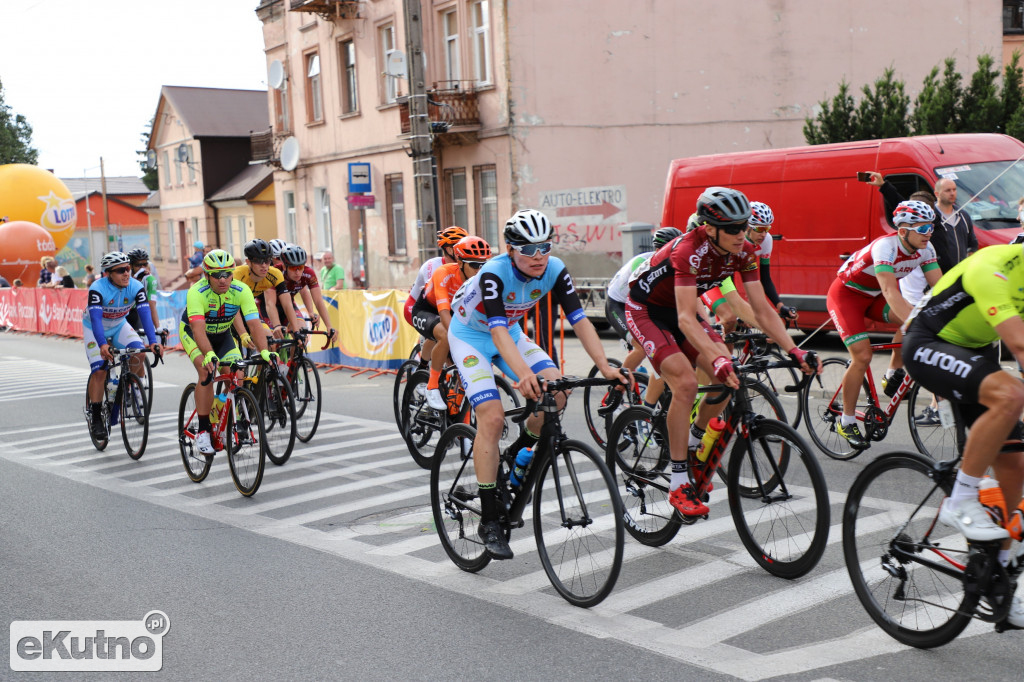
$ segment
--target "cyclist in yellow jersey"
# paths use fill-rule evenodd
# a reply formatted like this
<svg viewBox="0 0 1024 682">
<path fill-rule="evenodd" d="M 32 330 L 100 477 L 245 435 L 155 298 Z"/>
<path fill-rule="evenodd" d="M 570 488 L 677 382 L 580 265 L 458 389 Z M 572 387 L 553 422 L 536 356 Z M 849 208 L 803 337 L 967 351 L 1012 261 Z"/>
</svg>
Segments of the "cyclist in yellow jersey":
<svg viewBox="0 0 1024 682">
<path fill-rule="evenodd" d="M 204 277 L 188 289 L 186 300 L 186 309 L 179 325 L 179 335 L 183 348 L 195 366 L 199 379 L 196 384 L 195 395 L 199 426 L 196 441 L 197 448 L 204 456 L 216 454 L 210 439 L 210 412 L 213 401 L 213 384 L 202 385 L 209 373 L 215 373 L 219 365 L 227 365 L 242 358 L 231 331 L 232 323 L 237 314 L 241 314 L 263 359 L 268 362 L 277 355 L 269 352 L 252 291 L 233 279 L 234 259 L 225 251 L 217 249 L 205 255 L 202 265 Z"/>
<path fill-rule="evenodd" d="M 1003 492 L 1007 509 L 1015 509 L 1024 491 L 1024 453 L 999 453 L 1000 447 L 1009 438 L 1021 438 L 1020 416 L 1024 407 L 1024 383 L 1000 367 L 997 344 L 1001 340 L 1020 363 L 1024 359 L 1024 251 L 1020 245 L 985 247 L 954 266 L 919 303 L 910 317 L 902 347 L 905 366 L 914 379 L 939 396 L 957 403 L 966 425 L 971 427 L 964 447 L 962 463 L 950 496 L 943 504 L 939 516 L 940 521 L 959 530 L 966 538 L 976 541 L 1005 540 L 1000 558 L 1004 565 L 1009 559 L 1009 533 L 993 521 L 978 500 L 980 481 L 990 466 Z M 1016 627 L 1024 627 L 1024 605 L 1015 597 L 1007 620 Z"/>
<path fill-rule="evenodd" d="M 274 338 L 281 339 L 284 331 L 297 332 L 301 327 L 298 321 L 291 296 L 286 290 L 283 273 L 271 265 L 272 253 L 269 244 L 260 238 L 247 242 L 244 248 L 247 264 L 237 267 L 234 272 L 234 279 L 243 283 L 252 291 L 263 322 L 268 333 L 272 334 Z M 242 321 L 236 319 L 235 328 L 243 342 L 248 348 L 256 348 L 245 331 Z M 283 311 L 288 325 L 283 325 L 279 310 Z M 280 308 L 277 301 L 281 302 Z"/>
</svg>

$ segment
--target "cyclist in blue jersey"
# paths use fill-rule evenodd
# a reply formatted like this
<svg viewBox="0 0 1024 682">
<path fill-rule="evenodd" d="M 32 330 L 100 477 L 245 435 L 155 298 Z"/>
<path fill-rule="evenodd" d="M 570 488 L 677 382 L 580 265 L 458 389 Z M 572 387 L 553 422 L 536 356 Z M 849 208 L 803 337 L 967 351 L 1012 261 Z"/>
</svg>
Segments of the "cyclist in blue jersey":
<svg viewBox="0 0 1024 682">
<path fill-rule="evenodd" d="M 101 261 L 101 269 L 107 274 L 90 285 L 88 292 L 87 306 L 83 314 L 83 339 L 91 371 L 87 392 L 90 412 L 90 429 L 96 438 L 106 439 L 106 426 L 102 422 L 101 413 L 106 365 L 114 359 L 109 348 L 142 348 L 143 344 L 137 333 L 127 321 L 129 311 L 137 310 L 151 348 L 157 354 L 159 350 L 150 309 L 143 284 L 131 276 L 130 259 L 126 254 L 116 251 L 106 254 Z M 140 359 L 132 358 L 132 371 L 141 377 L 146 372 Z"/>
<path fill-rule="evenodd" d="M 517 389 L 528 399 L 538 399 L 541 395 L 539 379 L 554 380 L 561 376 L 551 358 L 525 335 L 518 322 L 548 291 L 553 293 L 586 351 L 606 378 L 619 378 L 626 384 L 628 379 L 609 365 L 596 331 L 584 313 L 570 275 L 560 259 L 551 255 L 553 230 L 546 216 L 535 210 L 527 209 L 516 212 L 505 224 L 506 253 L 488 261 L 474 278 L 467 280 L 452 299 L 452 319 L 449 329 L 450 352 L 476 414 L 477 434 L 474 443 L 474 462 L 480 491 L 481 517 L 478 534 L 493 559 L 511 559 L 513 555 L 498 520 L 497 472 L 499 463 L 498 444 L 504 424 L 503 408 L 495 385 L 492 363 L 517 380 Z M 537 442 L 543 417 L 541 412 L 528 418 L 519 439 L 509 448 L 512 453 Z"/>
</svg>

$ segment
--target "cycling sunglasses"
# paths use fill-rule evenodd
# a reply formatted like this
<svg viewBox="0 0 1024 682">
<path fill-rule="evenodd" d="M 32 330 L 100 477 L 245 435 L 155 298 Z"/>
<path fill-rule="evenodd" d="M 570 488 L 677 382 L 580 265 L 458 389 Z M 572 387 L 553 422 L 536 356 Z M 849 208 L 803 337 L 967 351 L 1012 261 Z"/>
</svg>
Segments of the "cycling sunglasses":
<svg viewBox="0 0 1024 682">
<path fill-rule="evenodd" d="M 209 272 L 208 275 L 209 278 L 218 279 L 228 279 L 233 277 L 233 272 L 229 270 L 222 271 Z"/>
<path fill-rule="evenodd" d="M 273 262 L 271 258 L 251 258 L 249 259 L 253 264 L 260 265 L 269 265 Z"/>
<path fill-rule="evenodd" d="M 131 270 L 130 267 L 121 267 L 117 268 L 114 268 L 107 271 L 109 273 L 121 274 L 130 273 Z"/>
<path fill-rule="evenodd" d="M 934 223 L 926 223 L 928 224 L 921 225 L 915 228 L 906 225 L 900 226 L 911 231 L 914 231 L 922 235 L 928 235 L 932 233 L 934 229 Z"/>
<path fill-rule="evenodd" d="M 755 232 L 760 233 L 767 233 L 771 230 L 771 226 L 761 226 L 749 225 L 749 229 Z"/>
<path fill-rule="evenodd" d="M 718 230 L 722 231 L 729 235 L 734 236 L 738 235 L 744 232 L 748 229 L 747 223 L 745 222 L 738 224 L 733 224 L 725 226 L 718 226 Z"/>
<path fill-rule="evenodd" d="M 461 262 L 465 265 L 471 267 L 469 268 L 477 269 L 481 268 L 485 263 L 485 262 L 470 261 L 466 260 Z"/>
<path fill-rule="evenodd" d="M 553 247 L 552 242 L 544 242 L 537 244 L 531 243 L 520 245 L 513 245 L 514 249 L 524 256 L 531 257 L 538 255 L 546 255 L 550 253 Z"/>
</svg>

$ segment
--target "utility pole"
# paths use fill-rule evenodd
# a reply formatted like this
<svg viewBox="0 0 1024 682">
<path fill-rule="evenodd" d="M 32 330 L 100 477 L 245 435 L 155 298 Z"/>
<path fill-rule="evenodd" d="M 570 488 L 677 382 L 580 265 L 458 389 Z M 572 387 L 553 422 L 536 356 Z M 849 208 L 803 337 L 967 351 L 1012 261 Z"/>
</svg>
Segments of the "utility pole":
<svg viewBox="0 0 1024 682">
<path fill-rule="evenodd" d="M 421 262 L 426 260 L 435 249 L 435 238 L 437 227 L 432 144 L 426 88 L 420 0 L 403 0 L 404 6 L 409 87 L 410 142 L 416 198 L 419 250 Z"/>
</svg>

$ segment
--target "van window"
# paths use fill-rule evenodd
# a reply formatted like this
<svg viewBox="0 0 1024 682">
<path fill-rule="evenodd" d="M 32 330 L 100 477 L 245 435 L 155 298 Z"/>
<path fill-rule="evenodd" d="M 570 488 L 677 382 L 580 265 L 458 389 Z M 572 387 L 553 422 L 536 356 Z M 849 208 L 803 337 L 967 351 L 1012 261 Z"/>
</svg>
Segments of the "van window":
<svg viewBox="0 0 1024 682">
<path fill-rule="evenodd" d="M 915 192 L 923 190 L 932 192 L 933 188 L 931 183 L 920 175 L 910 173 L 906 174 L 897 174 L 885 175 L 885 179 L 894 185 L 900 196 L 905 199 L 911 196 Z M 885 209 L 884 214 L 889 225 L 893 228 L 892 215 L 896 206 L 889 201 L 885 201 Z"/>
<path fill-rule="evenodd" d="M 957 205 L 966 209 L 977 229 L 990 230 L 1017 227 L 1017 202 L 1024 194 L 1024 164 L 1020 160 L 984 162 L 936 169 L 938 177 L 951 177 L 957 185 Z"/>
</svg>

